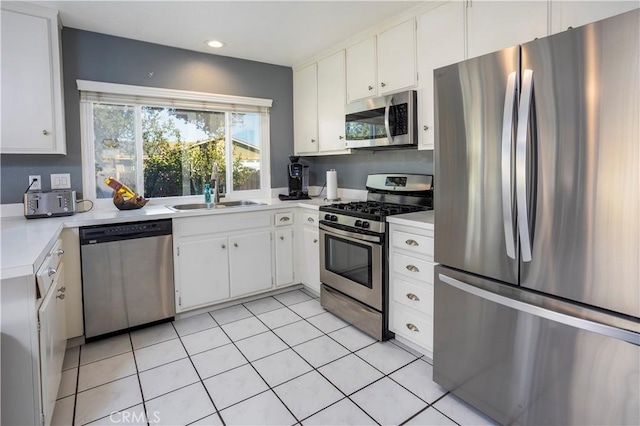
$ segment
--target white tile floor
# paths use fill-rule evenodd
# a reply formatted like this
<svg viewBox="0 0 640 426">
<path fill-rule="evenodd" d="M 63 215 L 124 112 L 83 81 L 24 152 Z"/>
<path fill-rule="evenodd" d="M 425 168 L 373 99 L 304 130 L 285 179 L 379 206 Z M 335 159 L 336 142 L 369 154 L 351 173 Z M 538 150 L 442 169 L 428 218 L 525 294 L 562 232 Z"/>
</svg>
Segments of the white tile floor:
<svg viewBox="0 0 640 426">
<path fill-rule="evenodd" d="M 323 309 L 316 298 L 300 290 L 285 293 L 125 334 L 68 350 L 53 421 L 55 425 L 113 424 L 206 425 L 400 425 L 466 425 L 493 424 L 490 420 L 452 395 L 432 381 L 432 367 L 429 361 L 395 341 L 377 342 Z"/>
</svg>

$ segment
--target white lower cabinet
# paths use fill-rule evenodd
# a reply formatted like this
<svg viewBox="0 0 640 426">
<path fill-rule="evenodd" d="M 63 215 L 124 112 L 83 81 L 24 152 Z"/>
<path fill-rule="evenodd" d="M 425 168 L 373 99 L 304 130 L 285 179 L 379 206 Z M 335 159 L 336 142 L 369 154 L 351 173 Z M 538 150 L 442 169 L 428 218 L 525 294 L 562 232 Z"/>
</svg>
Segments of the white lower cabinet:
<svg viewBox="0 0 640 426">
<path fill-rule="evenodd" d="M 273 283 L 271 271 L 272 258 L 271 255 L 271 231 L 262 231 L 262 232 L 233 236 L 229 236 L 229 271 L 231 283 L 231 297 L 235 297 L 270 289 Z"/>
<path fill-rule="evenodd" d="M 433 349 L 433 292 L 434 288 L 433 231 L 424 229 L 394 224 L 390 224 L 390 305 L 390 330 L 420 348 L 427 355 L 432 357 Z"/>
<path fill-rule="evenodd" d="M 175 268 L 178 282 L 180 286 L 177 304 L 179 310 L 187 310 L 212 304 L 218 301 L 227 299 L 230 295 L 228 251 L 228 237 L 212 238 L 206 237 L 201 239 L 181 242 L 177 246 L 177 263 Z"/>
<path fill-rule="evenodd" d="M 319 294 L 320 292 L 320 261 L 319 240 L 318 217 L 318 212 L 308 213 L 303 213 L 302 245 L 301 249 L 302 253 L 302 280 L 303 284 Z"/>
<path fill-rule="evenodd" d="M 280 286 L 294 283 L 294 267 L 293 263 L 294 253 L 293 228 L 291 227 L 275 230 L 275 248 L 276 278 L 275 282 L 276 286 Z"/>
<path fill-rule="evenodd" d="M 40 358 L 41 378 L 42 410 L 45 425 L 49 425 L 52 419 L 62 372 L 62 367 L 67 343 L 66 327 L 64 281 L 58 277 L 63 277 L 63 266 L 61 262 L 57 269 L 57 277 L 53 282 L 50 289 L 39 308 L 38 315 L 40 323 Z"/>
<path fill-rule="evenodd" d="M 175 289 L 176 293 L 176 312 L 179 313 L 209 306 L 222 302 L 271 290 L 275 288 L 296 284 L 294 267 L 293 212 L 289 209 L 266 212 L 238 213 L 231 215 L 216 215 L 174 219 L 173 224 Z"/>
</svg>

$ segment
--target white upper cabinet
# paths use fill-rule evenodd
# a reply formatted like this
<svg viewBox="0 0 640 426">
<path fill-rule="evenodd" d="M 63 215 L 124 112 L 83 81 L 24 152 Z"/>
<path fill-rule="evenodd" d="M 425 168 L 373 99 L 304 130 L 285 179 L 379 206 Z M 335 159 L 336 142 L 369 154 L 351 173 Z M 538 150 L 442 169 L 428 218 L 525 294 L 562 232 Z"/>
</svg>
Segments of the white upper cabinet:
<svg viewBox="0 0 640 426">
<path fill-rule="evenodd" d="M 0 153 L 38 154 L 66 154 L 61 67 L 61 53 L 57 12 L 51 9 L 21 4 L 3 2 L 1 14 L 1 43 L 2 57 L 1 74 L 2 108 Z"/>
<path fill-rule="evenodd" d="M 416 86 L 416 49 L 415 20 L 412 18 L 385 31 L 348 48 L 346 61 L 347 75 L 347 101 L 352 102 L 374 96 L 395 92 L 399 90 Z"/>
<path fill-rule="evenodd" d="M 316 63 L 294 72 L 294 149 L 297 154 L 314 153 L 318 152 L 318 107 L 317 66 Z"/>
<path fill-rule="evenodd" d="M 317 77 L 318 75 L 318 114 L 319 152 L 345 151 L 345 90 L 345 52 L 342 50 L 318 62 Z"/>
<path fill-rule="evenodd" d="M 418 101 L 419 149 L 434 149 L 434 133 L 435 129 L 434 116 L 434 84 L 433 73 L 435 69 L 464 60 L 464 19 L 465 7 L 463 2 L 452 1 L 436 8 L 418 17 L 418 68 L 419 80 Z"/>
<path fill-rule="evenodd" d="M 636 1 L 551 1 L 551 32 L 555 33 L 567 30 L 570 27 L 577 27 L 635 9 L 640 8 L 640 3 Z"/>
<path fill-rule="evenodd" d="M 536 38 L 544 37 L 548 34 L 547 23 L 548 2 L 544 1 L 473 1 L 467 7 L 467 57 L 471 58 L 503 49 L 510 46 L 530 41 Z"/>
<path fill-rule="evenodd" d="M 416 82 L 416 27 L 415 20 L 411 19 L 379 34 L 377 41 L 378 90 L 378 94 L 382 95 L 415 86 Z"/>
<path fill-rule="evenodd" d="M 349 47 L 346 52 L 347 84 L 347 101 L 351 102 L 373 96 L 377 95 L 376 56 L 376 41 L 375 37 L 370 37 L 353 46 Z"/>
</svg>

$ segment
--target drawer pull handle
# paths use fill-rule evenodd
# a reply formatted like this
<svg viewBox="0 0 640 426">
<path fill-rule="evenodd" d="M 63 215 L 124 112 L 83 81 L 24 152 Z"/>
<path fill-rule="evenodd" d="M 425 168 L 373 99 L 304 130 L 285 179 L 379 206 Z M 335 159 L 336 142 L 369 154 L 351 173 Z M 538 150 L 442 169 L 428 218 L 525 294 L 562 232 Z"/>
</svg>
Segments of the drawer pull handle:
<svg viewBox="0 0 640 426">
<path fill-rule="evenodd" d="M 51 276 L 57 273 L 57 269 L 53 267 L 49 267 L 47 271 L 47 275 L 50 276 Z"/>
<path fill-rule="evenodd" d="M 416 241 L 412 239 L 409 239 L 405 241 L 406 244 L 410 246 L 419 246 L 419 243 Z"/>
<path fill-rule="evenodd" d="M 318 242 L 318 239 L 314 239 L 313 242 L 316 243 Z"/>
<path fill-rule="evenodd" d="M 290 218 L 288 217 L 282 217 L 279 219 L 281 222 L 285 222 L 290 220 Z"/>
<path fill-rule="evenodd" d="M 65 294 L 63 293 L 60 294 L 56 296 L 56 297 L 62 300 L 66 299 L 65 298 Z"/>
<path fill-rule="evenodd" d="M 315 221 L 312 217 L 308 217 L 307 220 L 307 221 L 311 223 L 315 222 Z"/>
<path fill-rule="evenodd" d="M 418 327 L 413 324 L 409 323 L 407 323 L 406 326 L 410 331 L 419 332 L 419 331 Z"/>
<path fill-rule="evenodd" d="M 66 291 L 66 287 L 64 286 L 59 289 L 57 290 L 61 293 L 64 293 Z"/>
<path fill-rule="evenodd" d="M 238 243 L 234 243 L 234 247 L 238 248 L 236 247 L 238 247 Z"/>
<path fill-rule="evenodd" d="M 280 236 L 280 240 L 284 240 L 284 236 Z"/>
<path fill-rule="evenodd" d="M 419 270 L 416 266 L 412 265 L 408 265 L 407 264 L 406 269 L 412 272 L 419 272 Z"/>
<path fill-rule="evenodd" d="M 52 254 L 54 254 L 60 256 L 64 254 L 65 253 L 63 249 L 59 249 L 57 250 Z"/>
<path fill-rule="evenodd" d="M 414 294 L 413 293 L 409 293 L 405 296 L 409 299 L 413 301 L 420 301 L 420 298 Z"/>
<path fill-rule="evenodd" d="M 222 244 L 221 247 L 222 249 L 226 249 L 226 245 L 224 244 Z"/>
</svg>

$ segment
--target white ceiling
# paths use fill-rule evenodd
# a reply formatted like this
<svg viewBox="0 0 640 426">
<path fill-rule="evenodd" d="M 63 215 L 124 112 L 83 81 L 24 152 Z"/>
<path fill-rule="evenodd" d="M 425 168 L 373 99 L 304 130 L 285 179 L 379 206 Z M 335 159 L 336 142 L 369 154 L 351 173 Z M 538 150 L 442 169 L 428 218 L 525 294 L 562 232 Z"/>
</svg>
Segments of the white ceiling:
<svg viewBox="0 0 640 426">
<path fill-rule="evenodd" d="M 287 66 L 294 66 L 382 21 L 416 6 L 419 2 L 403 1 L 35 1 L 40 5 L 59 10 L 63 26 L 197 51 Z M 226 46 L 221 49 L 213 49 L 206 46 L 204 41 L 216 38 L 225 42 Z"/>
</svg>

